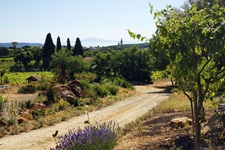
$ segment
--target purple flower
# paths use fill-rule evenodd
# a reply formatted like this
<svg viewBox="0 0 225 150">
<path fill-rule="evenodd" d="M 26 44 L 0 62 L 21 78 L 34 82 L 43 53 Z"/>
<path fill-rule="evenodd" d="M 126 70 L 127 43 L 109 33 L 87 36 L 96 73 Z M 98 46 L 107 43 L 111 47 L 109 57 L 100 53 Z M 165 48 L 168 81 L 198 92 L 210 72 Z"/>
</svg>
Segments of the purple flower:
<svg viewBox="0 0 225 150">
<path fill-rule="evenodd" d="M 78 129 L 78 130 L 73 129 L 68 131 L 68 133 L 62 136 L 58 137 L 58 145 L 54 148 L 50 148 L 50 150 L 84 150 L 82 149 L 89 150 L 98 150 L 113 149 L 116 143 L 117 138 L 116 133 L 119 129 L 119 126 L 113 120 L 108 123 L 105 122 L 101 124 L 96 123 L 96 126 L 88 126 L 83 129 L 79 128 Z"/>
</svg>

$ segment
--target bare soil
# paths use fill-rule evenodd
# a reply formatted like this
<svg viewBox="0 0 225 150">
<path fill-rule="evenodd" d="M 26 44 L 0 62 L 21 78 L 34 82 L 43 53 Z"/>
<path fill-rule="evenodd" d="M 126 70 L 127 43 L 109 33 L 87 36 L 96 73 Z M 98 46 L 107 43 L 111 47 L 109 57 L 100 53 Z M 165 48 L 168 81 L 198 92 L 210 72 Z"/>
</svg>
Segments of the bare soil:
<svg viewBox="0 0 225 150">
<path fill-rule="evenodd" d="M 15 101 L 13 100 L 22 101 L 33 100 L 37 99 L 38 95 L 38 93 L 37 92 L 32 94 L 20 94 L 19 95 L 18 90 L 20 86 L 18 85 L 7 85 L 5 85 L 10 87 L 5 89 L 4 89 L 0 91 L 0 94 L 9 101 Z"/>
<path fill-rule="evenodd" d="M 169 94 L 164 92 L 165 89 L 153 87 L 156 85 L 145 85 L 141 86 L 134 86 L 139 94 L 133 97 L 127 98 L 110 106 L 106 107 L 90 113 L 90 122 L 96 122 L 100 123 L 103 122 L 107 122 L 113 120 L 119 123 L 120 126 L 123 127 L 127 124 L 135 120 L 139 117 L 145 114 L 151 109 L 156 106 L 159 102 L 169 97 Z M 69 129 L 81 127 L 85 126 L 84 122 L 87 120 L 86 114 L 80 116 L 72 118 L 70 120 L 59 123 L 52 126 L 31 131 L 26 133 L 22 133 L 18 135 L 10 135 L 0 138 L 0 149 L 9 150 L 43 150 L 48 149 L 55 146 L 55 142 L 53 138 L 52 139 L 52 134 L 57 130 L 59 131 L 59 135 L 65 134 Z M 163 83 L 158 83 L 161 84 Z"/>
<path fill-rule="evenodd" d="M 113 150 L 172 150 L 178 149 L 185 150 L 194 150 L 194 138 L 192 133 L 192 127 L 188 125 L 182 128 L 172 128 L 168 125 L 172 119 L 178 117 L 190 117 L 190 112 L 175 112 L 173 113 L 159 114 L 151 115 L 144 119 L 141 123 L 134 125 L 134 127 L 122 137 L 118 140 L 117 145 Z M 221 120 L 220 116 L 215 114 L 214 110 L 206 110 L 206 118 L 208 122 L 202 124 L 201 150 L 225 150 L 225 130 Z"/>
</svg>

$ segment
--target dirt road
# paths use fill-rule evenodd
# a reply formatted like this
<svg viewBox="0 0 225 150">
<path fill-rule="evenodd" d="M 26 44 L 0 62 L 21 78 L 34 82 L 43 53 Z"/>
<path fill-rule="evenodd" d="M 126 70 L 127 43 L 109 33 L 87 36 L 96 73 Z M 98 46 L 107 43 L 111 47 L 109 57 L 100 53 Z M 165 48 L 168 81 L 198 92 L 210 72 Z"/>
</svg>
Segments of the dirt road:
<svg viewBox="0 0 225 150">
<path fill-rule="evenodd" d="M 152 108 L 157 105 L 157 103 L 164 99 L 168 98 L 169 94 L 160 92 L 163 89 L 156 88 L 151 85 L 143 86 L 136 86 L 136 90 L 140 92 L 140 96 L 131 97 L 121 101 L 115 104 L 90 113 L 90 121 L 99 123 L 103 122 L 107 122 L 111 120 L 116 120 L 122 128 L 126 124 L 135 120 L 146 113 Z M 3 150 L 46 150 L 50 148 L 55 146 L 55 142 L 53 138 L 52 139 L 52 135 L 57 129 L 60 135 L 65 133 L 70 129 L 79 127 L 84 127 L 84 121 L 87 120 L 86 114 L 79 116 L 63 122 L 56 124 L 56 125 L 31 131 L 27 133 L 22 133 L 18 135 L 7 136 L 0 139 L 0 149 Z"/>
</svg>

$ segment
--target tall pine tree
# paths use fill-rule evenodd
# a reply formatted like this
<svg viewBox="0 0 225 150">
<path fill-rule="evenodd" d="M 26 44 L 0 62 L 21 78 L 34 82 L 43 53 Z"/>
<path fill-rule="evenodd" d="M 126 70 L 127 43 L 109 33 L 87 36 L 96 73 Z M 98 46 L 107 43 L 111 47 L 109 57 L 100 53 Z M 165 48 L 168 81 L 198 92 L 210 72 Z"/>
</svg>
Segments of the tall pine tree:
<svg viewBox="0 0 225 150">
<path fill-rule="evenodd" d="M 73 52 L 74 57 L 75 56 L 79 55 L 83 55 L 84 51 L 83 50 L 83 46 L 82 48 L 81 42 L 78 36 L 76 39 L 75 46 Z"/>
<path fill-rule="evenodd" d="M 70 52 L 71 48 L 70 39 L 68 37 L 67 40 L 67 50 L 69 50 Z"/>
<path fill-rule="evenodd" d="M 62 49 L 60 37 L 58 36 L 57 40 L 57 44 L 56 49 L 58 51 Z"/>
<path fill-rule="evenodd" d="M 51 34 L 52 33 L 48 33 L 46 37 L 46 38 L 43 48 L 43 68 L 44 70 L 48 70 L 49 68 L 50 61 L 52 60 L 51 56 L 54 52 L 55 50 L 55 46 L 52 39 Z"/>
</svg>

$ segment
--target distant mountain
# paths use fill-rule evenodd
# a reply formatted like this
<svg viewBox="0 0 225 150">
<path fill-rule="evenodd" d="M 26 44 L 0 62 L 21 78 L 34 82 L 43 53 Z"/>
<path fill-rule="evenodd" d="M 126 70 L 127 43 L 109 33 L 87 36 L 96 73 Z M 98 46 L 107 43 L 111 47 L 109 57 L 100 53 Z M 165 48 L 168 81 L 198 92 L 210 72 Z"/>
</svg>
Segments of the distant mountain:
<svg viewBox="0 0 225 150">
<path fill-rule="evenodd" d="M 22 42 L 18 42 L 17 46 L 15 47 L 20 48 L 26 46 L 37 47 L 41 47 L 44 45 L 40 43 L 30 43 Z M 0 43 L 0 47 L 12 47 L 12 44 L 10 43 Z"/>
<path fill-rule="evenodd" d="M 88 47 L 91 46 L 104 46 L 113 45 L 117 45 L 118 43 L 118 41 L 110 40 L 102 39 L 98 38 L 94 38 L 90 37 L 91 38 L 81 39 L 82 46 Z"/>
<path fill-rule="evenodd" d="M 133 47 L 134 46 L 138 48 L 139 49 L 149 49 L 149 43 L 141 43 L 135 44 L 136 43 L 132 44 L 124 44 L 123 47 L 124 49 Z M 112 50 L 116 50 L 118 47 L 118 45 L 111 45 L 109 46 L 104 46 L 99 48 L 100 50 L 105 51 Z"/>
</svg>

